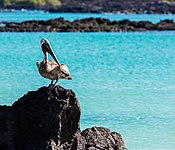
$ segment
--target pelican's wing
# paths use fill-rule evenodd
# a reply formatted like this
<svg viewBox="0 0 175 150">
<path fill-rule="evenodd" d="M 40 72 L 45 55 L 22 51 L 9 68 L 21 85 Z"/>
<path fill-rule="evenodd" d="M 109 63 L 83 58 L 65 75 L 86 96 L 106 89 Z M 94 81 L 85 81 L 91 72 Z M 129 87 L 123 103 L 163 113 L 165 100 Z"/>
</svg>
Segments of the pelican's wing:
<svg viewBox="0 0 175 150">
<path fill-rule="evenodd" d="M 51 60 L 48 61 L 48 67 L 49 65 L 51 70 L 52 70 L 60 65 L 57 64 L 57 63 Z"/>
</svg>

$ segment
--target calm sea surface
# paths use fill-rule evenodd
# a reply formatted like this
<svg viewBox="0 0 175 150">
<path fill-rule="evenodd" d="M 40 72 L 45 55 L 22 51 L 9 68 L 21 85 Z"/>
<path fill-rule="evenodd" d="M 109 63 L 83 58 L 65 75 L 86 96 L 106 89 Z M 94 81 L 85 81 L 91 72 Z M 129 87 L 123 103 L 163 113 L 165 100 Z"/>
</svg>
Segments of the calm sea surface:
<svg viewBox="0 0 175 150">
<path fill-rule="evenodd" d="M 162 15 L 142 14 L 144 15 L 136 14 L 100 14 L 78 13 L 75 14 L 71 13 L 46 13 L 42 11 L 16 11 L 12 12 L 0 12 L 0 21 L 7 21 L 20 22 L 28 20 L 45 20 L 62 17 L 68 20 L 73 21 L 77 19 L 87 18 L 91 17 L 100 18 L 106 18 L 112 20 L 110 21 L 128 19 L 132 21 L 150 21 L 154 23 L 156 23 L 162 20 L 169 19 L 174 20 L 175 22 L 175 15 L 170 15 L 166 14 Z"/>
<path fill-rule="evenodd" d="M 127 147 L 130 150 L 175 150 L 175 32 L 131 32 L 129 33 L 0 33 L 0 92 L 0 105 L 10 105 L 15 101 L 26 93 L 31 90 L 36 90 L 40 87 L 49 85 L 50 81 L 41 77 L 37 71 L 36 62 L 43 60 L 43 55 L 39 43 L 40 39 L 44 37 L 49 39 L 55 52 L 61 63 L 65 63 L 69 66 L 73 79 L 72 81 L 59 80 L 59 84 L 67 88 L 73 89 L 77 95 L 82 109 L 81 122 L 81 129 L 91 127 L 95 125 L 107 127 L 122 134 Z"/>
</svg>

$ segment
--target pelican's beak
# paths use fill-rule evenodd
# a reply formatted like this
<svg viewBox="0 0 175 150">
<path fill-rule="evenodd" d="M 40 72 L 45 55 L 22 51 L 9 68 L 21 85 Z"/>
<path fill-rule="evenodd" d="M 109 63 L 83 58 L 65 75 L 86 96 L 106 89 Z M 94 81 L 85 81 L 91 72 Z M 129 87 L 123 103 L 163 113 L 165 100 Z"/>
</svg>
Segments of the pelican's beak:
<svg viewBox="0 0 175 150">
<path fill-rule="evenodd" d="M 47 51 L 53 58 L 58 65 L 60 65 L 60 64 L 54 52 L 53 51 L 51 46 L 48 40 L 43 38 L 40 42 L 42 49 L 44 54 L 46 54 Z"/>
<path fill-rule="evenodd" d="M 68 76 L 69 77 L 64 78 L 67 80 L 72 80 L 72 78 Z"/>
</svg>

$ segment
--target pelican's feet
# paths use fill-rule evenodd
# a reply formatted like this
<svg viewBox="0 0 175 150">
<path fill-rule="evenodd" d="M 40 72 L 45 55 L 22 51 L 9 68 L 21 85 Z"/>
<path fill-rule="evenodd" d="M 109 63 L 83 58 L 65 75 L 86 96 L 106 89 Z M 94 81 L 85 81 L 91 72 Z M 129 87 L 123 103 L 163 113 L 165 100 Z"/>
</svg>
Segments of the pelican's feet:
<svg viewBox="0 0 175 150">
<path fill-rule="evenodd" d="M 48 87 L 49 90 L 51 90 L 56 86 L 54 84 L 50 84 Z"/>
<path fill-rule="evenodd" d="M 53 85 L 53 80 L 52 80 L 50 85 L 48 86 L 49 90 L 52 90 L 56 85 L 58 81 L 57 79 L 56 81 Z"/>
</svg>

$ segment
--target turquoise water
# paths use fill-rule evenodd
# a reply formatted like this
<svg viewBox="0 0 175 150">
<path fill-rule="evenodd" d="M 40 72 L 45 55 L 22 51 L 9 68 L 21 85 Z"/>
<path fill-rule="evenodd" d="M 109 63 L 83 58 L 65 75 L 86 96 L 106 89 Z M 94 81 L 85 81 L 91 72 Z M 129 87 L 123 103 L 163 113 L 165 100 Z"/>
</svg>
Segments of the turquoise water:
<svg viewBox="0 0 175 150">
<path fill-rule="evenodd" d="M 162 15 L 148 14 L 141 14 L 143 15 L 137 14 L 100 14 L 78 13 L 75 14 L 71 13 L 45 13 L 42 11 L 29 11 L 25 12 L 21 11 L 17 11 L 13 12 L 0 12 L 0 21 L 7 21 L 20 22 L 28 20 L 45 20 L 57 18 L 62 17 L 68 20 L 72 21 L 78 19 L 93 17 L 98 18 L 107 18 L 111 20 L 111 21 L 118 20 L 128 19 L 132 21 L 150 21 L 154 23 L 156 23 L 162 20 L 169 19 L 171 19 L 175 21 L 175 15 L 170 15 L 166 14 Z"/>
<path fill-rule="evenodd" d="M 122 134 L 128 150 L 175 150 L 175 42 L 175 32 L 131 32 L 129 33 L 0 33 L 0 56 L 1 60 L 0 67 L 1 72 L 0 77 L 0 104 L 10 105 L 20 97 L 24 95 L 27 91 L 36 90 L 40 87 L 49 85 L 50 81 L 41 77 L 37 71 L 36 62 L 42 60 L 43 56 L 39 42 L 42 37 L 49 39 L 56 54 L 61 62 L 68 65 L 73 78 L 72 82 L 61 80 L 59 84 L 67 88 L 73 89 L 76 93 L 80 102 L 82 111 L 81 120 L 81 129 L 94 126 L 94 125 L 107 127 Z"/>
</svg>

